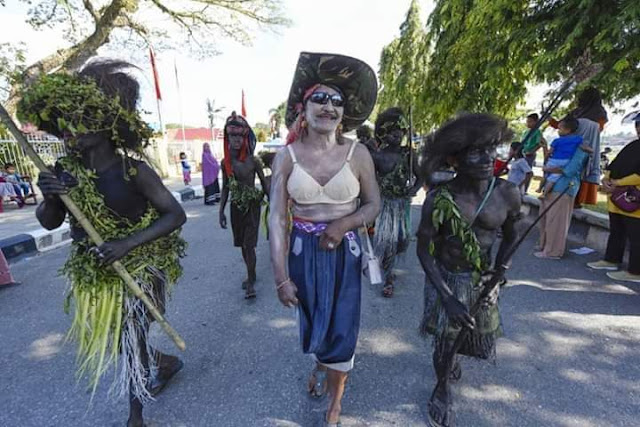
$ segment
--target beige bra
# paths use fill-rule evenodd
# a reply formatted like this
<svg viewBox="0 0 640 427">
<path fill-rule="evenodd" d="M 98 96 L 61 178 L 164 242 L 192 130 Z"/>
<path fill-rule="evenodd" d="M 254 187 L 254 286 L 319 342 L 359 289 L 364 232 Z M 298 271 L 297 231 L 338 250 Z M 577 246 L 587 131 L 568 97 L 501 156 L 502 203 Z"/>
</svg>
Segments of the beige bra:
<svg viewBox="0 0 640 427">
<path fill-rule="evenodd" d="M 290 196 L 297 204 L 343 204 L 351 202 L 359 196 L 360 190 L 360 183 L 350 167 L 350 161 L 357 142 L 353 142 L 343 166 L 325 185 L 320 185 L 315 179 L 298 164 L 295 154 L 291 146 L 287 146 L 294 165 L 287 182 L 287 189 Z"/>
</svg>

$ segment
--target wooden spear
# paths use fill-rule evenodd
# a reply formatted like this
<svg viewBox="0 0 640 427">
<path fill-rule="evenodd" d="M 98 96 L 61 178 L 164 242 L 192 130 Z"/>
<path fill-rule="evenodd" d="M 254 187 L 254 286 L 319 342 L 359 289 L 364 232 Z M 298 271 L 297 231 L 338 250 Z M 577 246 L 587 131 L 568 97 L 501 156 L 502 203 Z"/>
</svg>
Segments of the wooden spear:
<svg viewBox="0 0 640 427">
<path fill-rule="evenodd" d="M 185 343 L 178 333 L 168 322 L 155 306 L 149 298 L 138 285 L 122 264 L 121 262 L 115 261 L 112 266 L 131 292 L 144 303 L 148 310 L 166 333 L 174 342 L 179 349 L 184 351 L 187 348 Z M 16 125 L 2 104 L 0 104 L 0 120 L 4 122 L 12 134 L 38 169 L 43 172 L 51 172 Z M 67 209 L 76 219 L 96 246 L 102 245 L 104 241 L 89 220 L 68 195 L 62 193 L 59 197 Z"/>
</svg>

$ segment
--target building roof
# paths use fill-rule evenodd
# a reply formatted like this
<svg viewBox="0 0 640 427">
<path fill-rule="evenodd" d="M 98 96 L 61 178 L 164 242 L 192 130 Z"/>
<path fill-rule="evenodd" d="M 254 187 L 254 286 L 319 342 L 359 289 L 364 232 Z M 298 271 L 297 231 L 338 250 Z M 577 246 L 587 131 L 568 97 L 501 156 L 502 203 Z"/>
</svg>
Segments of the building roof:
<svg viewBox="0 0 640 427">
<path fill-rule="evenodd" d="M 189 128 L 184 130 L 184 140 L 189 141 L 212 141 L 212 131 L 210 128 L 206 128 Z M 183 129 L 167 129 L 167 139 L 174 141 L 183 141 Z M 219 140 L 223 139 L 223 134 L 221 129 L 215 128 L 214 127 L 213 132 L 214 139 Z"/>
</svg>

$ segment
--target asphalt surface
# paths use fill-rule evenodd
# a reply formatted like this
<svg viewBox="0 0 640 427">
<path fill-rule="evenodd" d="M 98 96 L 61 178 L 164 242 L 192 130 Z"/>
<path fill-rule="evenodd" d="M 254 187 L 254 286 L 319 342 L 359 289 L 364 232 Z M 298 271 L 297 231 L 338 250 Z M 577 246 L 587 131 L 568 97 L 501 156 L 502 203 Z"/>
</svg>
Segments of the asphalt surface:
<svg viewBox="0 0 640 427">
<path fill-rule="evenodd" d="M 543 261 L 532 257 L 534 238 L 529 238 L 517 256 L 509 273 L 510 283 L 500 299 L 506 337 L 499 341 L 496 364 L 463 359 L 463 380 L 454 387 L 458 426 L 640 426 L 640 285 L 626 285 L 609 282 L 603 273 L 589 271 L 583 264 L 599 257 L 570 255 L 562 261 Z M 274 291 L 267 243 L 261 235 L 258 251 L 258 299 L 246 303 L 240 286 L 244 275 L 240 252 L 232 246 L 231 230 L 221 230 L 217 223 L 218 207 L 204 207 L 201 200 L 184 204 L 189 219 L 183 233 L 189 244 L 184 273 L 166 312 L 170 321 L 186 340 L 185 367 L 157 400 L 144 409 L 148 426 L 316 426 L 323 415 L 325 403 L 312 400 L 303 392 L 312 363 L 299 349 L 294 312 L 279 305 Z M 105 377 L 91 405 L 83 381 L 75 382 L 74 345 L 63 341 L 70 319 L 62 310 L 66 282 L 55 274 L 67 255 L 67 247 L 12 264 L 12 273 L 23 285 L 0 289 L 0 426 L 121 426 L 126 424 L 128 406 L 125 399 L 108 400 L 109 376 Z M 422 310 L 423 276 L 412 245 L 405 259 L 400 263 L 395 298 L 383 299 L 379 290 L 363 282 L 362 326 L 354 371 L 350 377 L 343 405 L 343 426 L 425 426 L 426 406 L 434 381 L 431 360 L 431 344 L 416 333 Z M 156 329 L 153 338 L 158 348 L 174 354 L 179 351 Z"/>
</svg>

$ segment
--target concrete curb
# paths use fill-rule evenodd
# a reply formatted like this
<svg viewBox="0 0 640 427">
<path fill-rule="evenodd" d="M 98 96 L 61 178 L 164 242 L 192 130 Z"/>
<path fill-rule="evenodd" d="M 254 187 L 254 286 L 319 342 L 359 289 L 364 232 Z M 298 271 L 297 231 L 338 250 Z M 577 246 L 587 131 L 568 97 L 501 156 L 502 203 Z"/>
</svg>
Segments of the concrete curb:
<svg viewBox="0 0 640 427">
<path fill-rule="evenodd" d="M 183 203 L 195 199 L 204 197 L 204 187 L 201 185 L 196 185 L 190 186 L 184 188 L 177 191 L 172 191 L 173 196 L 178 202 Z"/>
<path fill-rule="evenodd" d="M 574 242 L 591 248 L 601 252 L 605 252 L 609 233 L 609 222 L 608 215 L 586 209 L 578 209 L 573 211 L 571 224 L 569 232 L 569 239 Z M 522 210 L 524 214 L 532 219 L 538 215 L 540 202 L 537 198 L 529 196 L 525 196 L 523 202 Z"/>
<path fill-rule="evenodd" d="M 0 248 L 7 260 L 13 260 L 27 256 L 46 252 L 71 243 L 70 229 L 69 224 L 65 222 L 61 227 L 53 230 L 48 230 L 41 228 L 0 240 Z M 204 197 L 204 189 L 202 185 L 196 185 L 191 187 L 187 187 L 178 191 L 172 191 L 173 195 L 180 204 L 198 198 Z"/>
</svg>

